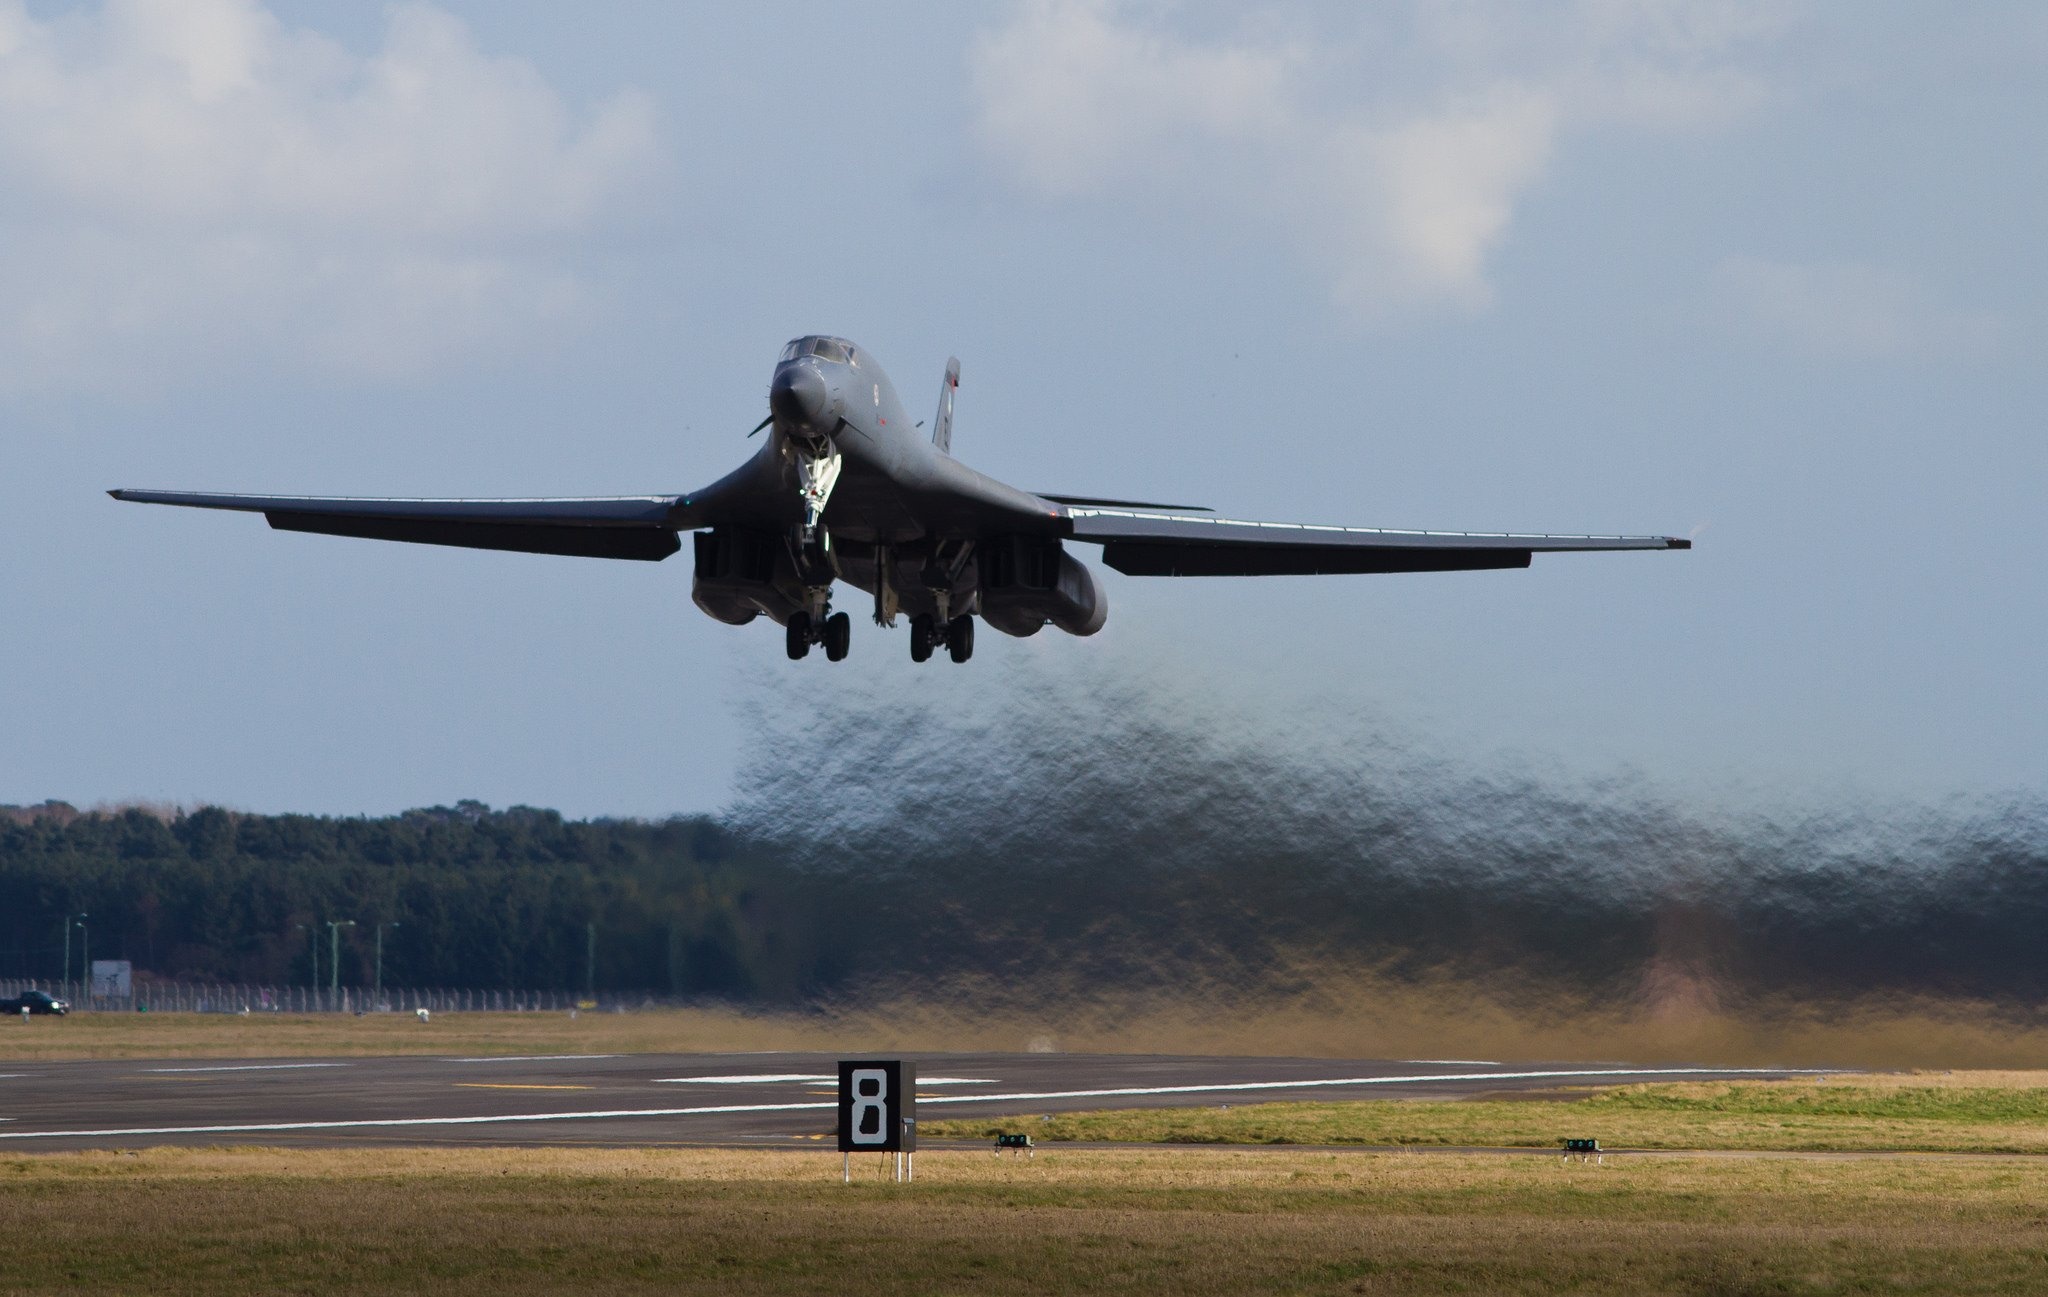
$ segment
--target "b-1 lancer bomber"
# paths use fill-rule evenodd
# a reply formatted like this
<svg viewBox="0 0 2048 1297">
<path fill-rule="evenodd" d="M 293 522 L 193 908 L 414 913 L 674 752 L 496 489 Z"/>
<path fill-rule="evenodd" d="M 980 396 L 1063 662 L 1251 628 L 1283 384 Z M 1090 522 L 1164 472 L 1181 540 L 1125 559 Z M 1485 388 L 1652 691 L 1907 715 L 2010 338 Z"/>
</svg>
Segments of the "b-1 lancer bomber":
<svg viewBox="0 0 2048 1297">
<path fill-rule="evenodd" d="M 1009 636 L 1030 636 L 1049 624 L 1078 637 L 1099 632 L 1109 611 L 1101 583 L 1069 547 L 1097 544 L 1107 567 L 1131 576 L 1322 575 L 1520 568 L 1537 552 L 1690 548 L 1689 540 L 1662 536 L 1578 536 L 1392 530 L 1230 520 L 1205 508 L 1028 492 L 991 479 L 952 457 L 951 446 L 958 361 L 949 361 L 929 437 L 911 419 L 875 358 L 842 338 L 806 335 L 786 345 L 771 376 L 765 442 L 741 467 L 702 490 L 683 494 L 588 498 L 446 499 L 291 497 L 125 489 L 109 492 L 121 500 L 263 513 L 273 529 L 544 554 L 659 561 L 681 549 L 680 532 L 694 532 L 693 600 L 710 617 L 738 626 L 765 615 L 784 628 L 787 656 L 801 659 L 817 644 L 836 662 L 849 652 L 850 617 L 831 608 L 835 583 L 846 582 L 872 597 L 874 622 L 887 628 L 907 616 L 912 659 L 923 662 L 941 647 L 958 663 L 972 656 L 976 618 Z"/>
</svg>

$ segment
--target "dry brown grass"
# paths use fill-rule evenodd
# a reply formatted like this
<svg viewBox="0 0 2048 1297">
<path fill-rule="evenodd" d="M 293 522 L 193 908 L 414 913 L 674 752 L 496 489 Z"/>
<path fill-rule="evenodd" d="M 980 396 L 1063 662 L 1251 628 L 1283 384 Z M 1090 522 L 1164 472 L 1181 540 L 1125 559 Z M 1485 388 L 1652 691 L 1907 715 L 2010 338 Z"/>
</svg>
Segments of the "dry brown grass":
<svg viewBox="0 0 2048 1297">
<path fill-rule="evenodd" d="M 1053 1011 L 1006 999 L 1002 989 L 969 981 L 868 1018 L 871 1029 L 901 1048 L 1016 1049 L 1034 1038 L 1068 1051 L 1325 1057 L 1610 1060 L 1650 1063 L 1861 1068 L 2048 1069 L 2048 1028 L 2018 1021 L 1994 1004 L 1927 997 L 1835 1002 L 1792 1001 L 1724 1006 L 1711 996 L 1595 1002 L 1558 987 L 1532 982 L 1392 979 L 1370 973 L 1304 967 L 1300 980 L 1314 989 L 1293 997 L 1170 996 L 1085 998 L 1080 995 Z"/>
<path fill-rule="evenodd" d="M 1880 1093 L 1902 1090 L 2048 1090 L 2048 1069 L 1921 1069 L 1841 1075 L 1821 1075 L 1805 1079 L 1749 1082 L 1744 1083 L 1764 1093 L 1830 1086 Z M 1676 1083 L 1663 1087 L 1675 1093 L 1686 1095 L 1709 1093 L 1713 1086 L 1691 1083 Z"/>
<path fill-rule="evenodd" d="M 954 1117 L 925 1119 L 919 1128 L 929 1138 L 985 1138 L 999 1131 L 1028 1132 L 1042 1142 L 1556 1148 L 1562 1138 L 1595 1138 L 1611 1149 L 1818 1151 L 1908 1150 L 1985 1153 L 2048 1153 L 2048 1072 L 1949 1072 L 1838 1076 L 1779 1081 L 1732 1080 L 1628 1085 L 1551 1092 L 1551 1103 L 1516 1099 L 1307 1101 L 1059 1113 L 1046 1118 Z"/>
<path fill-rule="evenodd" d="M 706 1010 L 668 1010 L 625 1014 L 585 1013 L 573 1019 L 566 1013 L 443 1013 L 423 1024 L 411 1015 L 274 1014 L 258 1015 L 80 1013 L 63 1019 L 35 1018 L 28 1022 L 0 1021 L 0 1060 L 25 1059 L 334 1056 L 385 1056 L 415 1054 L 627 1053 L 827 1049 L 852 1041 L 842 1025 L 793 1016 L 770 1017 Z"/>
<path fill-rule="evenodd" d="M 1619 1143 L 1637 1133 L 1645 1147 L 1671 1147 L 1681 1143 L 1710 1148 L 1850 1149 L 1863 1148 L 2048 1153 L 2048 1074 L 2030 1071 L 1944 1071 L 1762 1081 L 1625 1086 L 1592 1095 L 1572 1108 L 1572 1116 L 1600 1123 L 1615 1121 Z"/>
<path fill-rule="evenodd" d="M 64 1022 L 0 1023 L 0 1058 L 340 1055 L 461 1052 L 480 1053 L 732 1051 L 798 1049 L 913 1052 L 1052 1049 L 1075 1052 L 1586 1060 L 1754 1066 L 2019 1069 L 2048 1068 L 2048 1029 L 2018 1025 L 1983 1004 L 1937 1001 L 1765 1006 L 1738 1011 L 1667 1003 L 1594 1006 L 1538 990 L 1511 1000 L 1494 987 L 1446 981 L 1418 984 L 1347 975 L 1296 999 L 1221 1004 L 1201 998 L 1086 1001 L 1058 1010 L 1008 1001 L 988 987 L 967 983 L 936 990 L 920 1000 L 867 1009 L 775 1014 L 701 1009 L 615 1014 L 443 1013 L 424 1026 L 409 1016 L 82 1014 Z"/>
<path fill-rule="evenodd" d="M 739 1295 L 801 1292 L 1172 1293 L 2041 1292 L 2048 1165 L 2025 1161 L 1643 1159 L 1593 1168 L 1549 1158 L 1221 1150 L 1053 1151 L 1027 1162 L 976 1153 L 921 1153 L 916 1185 L 882 1184 L 870 1159 L 862 1183 L 842 1187 L 831 1153 L 641 1150 L 188 1150 L 46 1155 L 0 1160 L 0 1216 L 23 1245 L 0 1252 L 0 1289 L 10 1292 L 334 1292 L 481 1293 L 714 1291 Z"/>
</svg>

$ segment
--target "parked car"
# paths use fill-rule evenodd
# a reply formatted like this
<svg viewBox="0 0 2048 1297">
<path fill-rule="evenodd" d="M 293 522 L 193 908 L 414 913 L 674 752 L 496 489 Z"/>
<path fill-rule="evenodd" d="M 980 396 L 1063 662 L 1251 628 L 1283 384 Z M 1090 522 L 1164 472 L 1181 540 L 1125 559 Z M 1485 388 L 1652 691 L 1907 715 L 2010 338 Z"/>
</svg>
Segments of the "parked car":
<svg viewBox="0 0 2048 1297">
<path fill-rule="evenodd" d="M 68 1002 L 55 998 L 40 990 L 30 990 L 15 998 L 0 1001 L 0 1015 L 18 1016 L 24 1013 L 66 1015 L 70 1007 Z"/>
</svg>

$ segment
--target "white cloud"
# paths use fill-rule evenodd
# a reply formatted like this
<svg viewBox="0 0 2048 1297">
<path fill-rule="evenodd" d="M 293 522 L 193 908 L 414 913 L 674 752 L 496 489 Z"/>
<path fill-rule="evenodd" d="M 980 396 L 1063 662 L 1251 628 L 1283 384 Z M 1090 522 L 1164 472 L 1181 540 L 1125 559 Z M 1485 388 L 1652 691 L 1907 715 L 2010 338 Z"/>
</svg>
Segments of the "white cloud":
<svg viewBox="0 0 2048 1297">
<path fill-rule="evenodd" d="M 1369 318 L 1419 309 L 1481 309 L 1491 300 L 1487 264 L 1509 236 L 1515 209 L 1573 133 L 1596 128 L 1662 132 L 1710 129 L 1753 108 L 1764 89 L 1738 55 L 1777 30 L 1779 9 L 1738 0 L 1692 4 L 1666 0 L 1581 0 L 1577 5 L 1445 3 L 1341 7 L 1317 34 L 1310 9 L 1260 9 L 1218 38 L 1183 34 L 1199 13 L 1179 7 L 1136 9 L 1107 0 L 1024 0 L 1007 23 L 983 35 L 972 56 L 982 139 L 1018 185 L 1054 201 L 1096 196 L 1156 205 L 1178 219 L 1224 218 L 1280 233 L 1329 279 L 1332 296 Z"/>
<path fill-rule="evenodd" d="M 1943 304 L 1910 277 L 1895 270 L 1854 262 L 1800 264 L 1731 256 L 1718 267 L 1717 284 L 1739 330 L 1773 347 L 1790 347 L 1803 354 L 1833 359 L 1892 360 L 1983 357 L 2000 351 L 2008 339 L 2008 324 L 1996 314 L 1955 309 Z"/>
<path fill-rule="evenodd" d="M 567 266 L 566 248 L 615 217 L 658 171 L 653 112 L 644 96 L 623 93 L 578 114 L 525 62 L 485 55 L 458 21 L 430 7 L 393 9 L 381 47 L 365 58 L 314 32 L 288 28 L 254 0 L 112 0 L 98 11 L 39 21 L 17 0 L 0 0 L 0 390 L 107 385 L 141 389 L 224 366 L 309 367 L 353 375 L 398 376 L 556 335 L 585 309 L 589 290 Z"/>
<path fill-rule="evenodd" d="M 1107 181 L 1139 154 L 1200 148 L 1213 141 L 1253 142 L 1289 130 L 1286 82 L 1303 59 L 1299 50 L 1195 46 L 1135 25 L 1121 24 L 1101 5 L 1039 2 L 1026 6 L 1012 26 L 988 34 L 975 53 L 984 130 L 1021 171 L 1021 180 L 1051 193 L 1078 192 Z"/>
</svg>

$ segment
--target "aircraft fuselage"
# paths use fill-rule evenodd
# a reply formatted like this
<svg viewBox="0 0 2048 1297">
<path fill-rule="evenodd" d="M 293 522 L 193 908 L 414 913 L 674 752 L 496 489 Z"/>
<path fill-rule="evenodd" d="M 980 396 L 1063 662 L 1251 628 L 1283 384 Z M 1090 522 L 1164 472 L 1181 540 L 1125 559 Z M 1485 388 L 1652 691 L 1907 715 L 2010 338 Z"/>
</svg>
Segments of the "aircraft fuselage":
<svg viewBox="0 0 2048 1297">
<path fill-rule="evenodd" d="M 769 396 L 770 436 L 746 466 L 702 493 L 713 536 L 701 535 L 696 600 L 711 616 L 739 624 L 762 612 L 786 626 L 799 616 L 821 625 L 831 580 L 843 581 L 874 597 L 876 622 L 891 625 L 898 613 L 944 625 L 976 612 L 1006 634 L 1031 634 L 1049 622 L 1077 634 L 1093 634 L 1106 618 L 1107 602 L 1092 574 L 1058 548 L 1064 514 L 1058 505 L 978 473 L 939 448 L 908 413 L 889 378 L 872 356 L 835 338 L 796 341 L 772 372 Z M 763 516 L 773 516 L 784 526 L 788 562 L 777 561 L 773 578 L 738 584 L 707 554 L 720 527 L 757 528 Z M 1008 598 L 1017 557 L 990 553 L 990 547 L 1016 549 L 1022 547 L 1022 587 L 1055 596 L 1064 577 L 1071 605 L 1049 612 L 1036 606 L 1047 600 Z M 832 476 L 813 517 L 805 507 L 806 482 L 826 472 Z M 752 576 L 764 574 L 768 537 L 751 539 L 758 561 Z"/>
</svg>

